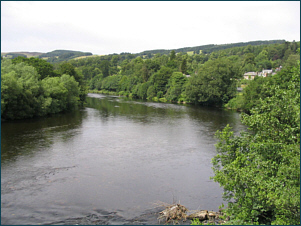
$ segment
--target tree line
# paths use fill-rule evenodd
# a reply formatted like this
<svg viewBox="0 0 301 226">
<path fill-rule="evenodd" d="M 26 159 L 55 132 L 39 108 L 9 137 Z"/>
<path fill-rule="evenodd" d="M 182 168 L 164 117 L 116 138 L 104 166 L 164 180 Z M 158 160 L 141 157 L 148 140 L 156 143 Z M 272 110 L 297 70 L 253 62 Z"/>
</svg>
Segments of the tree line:
<svg viewBox="0 0 301 226">
<path fill-rule="evenodd" d="M 146 56 L 140 57 L 130 53 L 113 54 L 109 55 L 59 62 L 51 64 L 42 59 L 19 57 L 11 60 L 2 59 L 1 71 L 2 119 L 19 119 L 29 117 L 40 116 L 72 109 L 79 104 L 83 105 L 88 89 L 95 92 L 110 93 L 148 100 L 192 103 L 206 105 L 222 106 L 226 104 L 236 106 L 243 102 L 243 109 L 249 110 L 253 103 L 250 98 L 255 100 L 259 94 L 258 89 L 260 79 L 247 87 L 246 94 L 238 98 L 236 90 L 243 73 L 247 71 L 257 71 L 266 68 L 274 68 L 283 65 L 294 65 L 298 57 L 297 50 L 300 46 L 300 42 L 286 42 L 281 44 L 277 43 L 265 45 L 258 45 L 238 46 L 209 53 L 191 54 L 172 51 L 168 54 L 163 54 L 158 53 L 150 58 Z M 50 88 L 56 85 L 60 88 Z"/>
<path fill-rule="evenodd" d="M 255 45 L 239 46 L 220 50 L 209 53 L 191 54 L 172 51 L 168 54 L 163 54 L 158 53 L 150 58 L 146 55 L 143 57 L 128 53 L 116 54 L 68 61 L 82 73 L 89 86 L 90 90 L 98 91 L 104 93 L 113 93 L 130 97 L 135 98 L 176 102 L 196 103 L 206 105 L 222 105 L 227 103 L 236 96 L 236 90 L 240 80 L 245 72 L 276 68 L 280 66 L 293 65 L 298 58 L 297 50 L 300 46 L 300 42 L 285 42 L 281 44 L 276 43 L 264 45 Z"/>
<path fill-rule="evenodd" d="M 176 49 L 173 50 L 177 53 L 182 52 L 184 53 L 189 52 L 193 52 L 197 54 L 201 52 L 205 53 L 210 53 L 214 51 L 217 51 L 235 47 L 244 47 L 249 45 L 254 46 L 262 45 L 277 44 L 275 43 L 281 44 L 285 42 L 285 40 L 272 40 L 268 41 L 256 41 L 244 42 L 227 44 L 217 45 L 212 44 L 199 46 L 191 47 L 187 47 Z M 135 55 L 140 56 L 147 55 L 149 56 L 154 55 L 158 53 L 163 54 L 169 54 L 171 50 L 160 49 L 156 50 L 152 50 L 144 51 Z"/>
</svg>

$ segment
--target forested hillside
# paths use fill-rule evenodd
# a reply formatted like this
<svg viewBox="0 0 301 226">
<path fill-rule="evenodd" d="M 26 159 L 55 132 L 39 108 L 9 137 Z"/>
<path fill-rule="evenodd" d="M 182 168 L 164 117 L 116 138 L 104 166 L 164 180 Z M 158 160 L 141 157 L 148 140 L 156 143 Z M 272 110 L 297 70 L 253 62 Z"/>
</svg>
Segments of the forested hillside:
<svg viewBox="0 0 301 226">
<path fill-rule="evenodd" d="M 172 49 L 177 53 L 181 52 L 185 53 L 190 52 L 196 53 L 200 53 L 202 52 L 206 54 L 206 53 L 210 53 L 214 51 L 217 51 L 235 47 L 242 47 L 250 45 L 253 46 L 264 45 L 273 44 L 277 44 L 275 43 L 281 44 L 285 42 L 285 40 L 271 40 L 269 41 L 257 41 L 245 42 L 226 44 L 220 45 L 216 45 L 212 44 L 200 46 L 192 47 L 187 47 L 176 49 Z M 140 53 L 139 53 L 135 55 L 144 56 L 149 56 L 147 57 L 154 55 L 158 53 L 163 54 L 168 54 L 173 50 L 158 49 L 160 50 L 152 50 L 144 51 Z"/>
<path fill-rule="evenodd" d="M 67 61 L 69 61 L 68 60 L 83 56 L 90 56 L 93 54 L 89 52 L 85 52 L 66 50 L 54 50 L 54 51 L 42 54 L 38 56 L 40 58 L 48 60 L 46 61 L 52 63 L 58 62 Z"/>
<path fill-rule="evenodd" d="M 297 50 L 300 46 L 300 42 L 285 42 L 281 44 L 277 43 L 255 45 L 239 46 L 224 49 L 205 53 L 194 54 L 181 52 L 177 53 L 173 50 L 166 54 L 157 53 L 152 58 L 138 56 L 128 53 L 116 54 L 68 61 L 82 73 L 89 86 L 90 90 L 106 93 L 113 93 L 130 97 L 144 99 L 177 102 L 196 103 L 206 105 L 223 105 L 236 96 L 236 89 L 241 85 L 241 81 L 244 73 L 252 71 L 257 72 L 267 69 L 275 69 L 280 66 L 284 66 L 294 65 L 299 58 Z"/>
<path fill-rule="evenodd" d="M 45 53 L 35 52 L 17 52 L 1 53 L 1 56 L 5 58 L 13 59 L 19 57 L 19 56 L 28 58 L 35 57 L 42 59 L 45 59 L 47 62 L 54 63 L 65 61 L 79 57 L 86 56 L 92 56 L 92 53 L 88 52 L 84 52 L 67 50 L 56 50 L 49 52 Z"/>
<path fill-rule="evenodd" d="M 300 42 L 289 42 L 279 43 L 274 40 L 272 44 L 268 44 L 253 42 L 254 45 L 240 46 L 245 44 L 238 43 L 230 45 L 206 46 L 208 53 L 182 52 L 171 51 L 167 54 L 158 53 L 149 57 L 126 53 L 99 56 L 68 60 L 79 55 L 91 56 L 91 53 L 87 53 L 72 51 L 54 51 L 47 54 L 29 58 L 19 56 L 13 59 L 2 59 L 1 69 L 2 119 L 17 119 L 51 114 L 71 109 L 84 102 L 88 89 L 93 92 L 107 93 L 127 96 L 133 98 L 147 99 L 154 101 L 192 103 L 204 105 L 221 106 L 225 105 L 230 108 L 240 108 L 248 113 L 265 91 L 262 85 L 269 78 L 256 78 L 253 82 L 241 80 L 245 72 L 279 68 L 280 66 L 284 68 L 294 66 L 299 58 L 297 50 L 300 46 Z M 237 95 L 237 90 L 240 86 L 244 88 L 242 95 Z M 50 63 L 40 57 L 46 57 Z M 53 88 L 55 86 L 62 88 Z"/>
</svg>

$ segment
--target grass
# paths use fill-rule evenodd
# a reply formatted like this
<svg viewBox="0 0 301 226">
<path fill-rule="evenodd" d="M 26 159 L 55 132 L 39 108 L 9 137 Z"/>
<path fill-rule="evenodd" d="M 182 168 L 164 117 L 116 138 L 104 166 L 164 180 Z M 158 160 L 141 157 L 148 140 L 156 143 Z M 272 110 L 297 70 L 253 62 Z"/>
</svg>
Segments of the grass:
<svg viewBox="0 0 301 226">
<path fill-rule="evenodd" d="M 87 56 L 82 56 L 74 58 L 72 59 L 75 60 L 86 58 L 91 57 L 104 56 L 102 55 L 91 55 Z"/>
</svg>

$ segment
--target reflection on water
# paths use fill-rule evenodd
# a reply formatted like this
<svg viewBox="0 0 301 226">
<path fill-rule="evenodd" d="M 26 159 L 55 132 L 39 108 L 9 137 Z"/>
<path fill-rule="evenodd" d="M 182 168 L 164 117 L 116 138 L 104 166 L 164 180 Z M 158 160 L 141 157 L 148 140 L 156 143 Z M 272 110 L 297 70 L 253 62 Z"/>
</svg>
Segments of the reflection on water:
<svg viewBox="0 0 301 226">
<path fill-rule="evenodd" d="M 221 109 L 141 101 L 133 101 L 123 98 L 93 94 L 89 94 L 86 108 L 72 113 L 57 115 L 52 117 L 3 123 L 1 130 L 1 216 L 2 224 L 66 224 L 71 223 L 88 224 L 92 222 L 116 224 L 128 223 L 155 207 L 154 203 L 160 201 L 168 203 L 179 201 L 189 209 L 200 209 L 217 210 L 222 201 L 221 195 L 222 189 L 208 178 L 212 176 L 211 159 L 215 154 L 215 142 L 214 133 L 229 124 L 238 131 L 243 129 L 238 113 Z M 144 219 L 144 223 L 151 224 L 156 222 Z"/>
<path fill-rule="evenodd" d="M 81 123 L 85 116 L 85 112 L 81 111 L 76 111 L 71 113 L 61 114 L 46 118 L 39 118 L 35 119 L 23 120 L 12 122 L 2 122 L 1 129 L 1 164 L 5 164 L 9 160 L 14 160 L 17 156 L 22 155 L 28 155 L 34 152 L 39 150 L 43 151 L 44 147 L 49 147 L 58 139 L 66 140 L 72 137 L 75 130 Z M 59 134 L 62 136 L 57 136 Z"/>
</svg>

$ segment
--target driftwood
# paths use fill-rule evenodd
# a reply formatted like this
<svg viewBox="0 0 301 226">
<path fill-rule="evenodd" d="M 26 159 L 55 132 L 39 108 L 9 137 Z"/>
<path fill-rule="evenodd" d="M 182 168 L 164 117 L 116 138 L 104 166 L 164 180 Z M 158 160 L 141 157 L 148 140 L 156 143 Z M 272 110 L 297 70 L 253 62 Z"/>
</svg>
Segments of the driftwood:
<svg viewBox="0 0 301 226">
<path fill-rule="evenodd" d="M 188 219 L 192 219 L 197 218 L 202 221 L 205 220 L 209 219 L 208 218 L 208 211 L 206 210 L 202 210 L 204 211 L 197 211 L 187 216 Z"/>
<path fill-rule="evenodd" d="M 170 223 L 172 221 L 173 223 L 177 223 L 180 220 L 186 221 L 187 216 L 186 213 L 188 210 L 185 206 L 178 204 L 173 204 L 175 205 L 170 205 L 166 207 L 166 209 L 160 212 L 160 216 L 161 215 L 158 219 L 159 221 L 164 218 L 166 223 Z"/>
<path fill-rule="evenodd" d="M 210 211 L 206 210 L 202 210 L 188 211 L 188 210 L 185 206 L 178 204 L 173 204 L 171 205 L 166 203 L 160 202 L 159 204 L 159 201 L 156 205 L 165 207 L 164 211 L 159 212 L 160 216 L 158 218 L 159 222 L 164 219 L 165 224 L 171 223 L 172 224 L 178 224 L 180 220 L 181 221 L 183 222 L 188 219 L 192 220 L 193 219 L 198 219 L 203 222 L 203 224 L 213 223 L 218 224 L 223 224 L 230 219 L 223 220 L 218 217 L 224 214 L 221 211 L 219 212 Z"/>
</svg>

